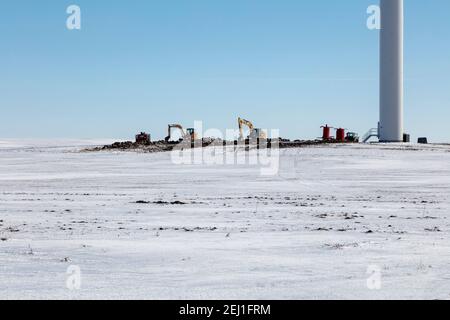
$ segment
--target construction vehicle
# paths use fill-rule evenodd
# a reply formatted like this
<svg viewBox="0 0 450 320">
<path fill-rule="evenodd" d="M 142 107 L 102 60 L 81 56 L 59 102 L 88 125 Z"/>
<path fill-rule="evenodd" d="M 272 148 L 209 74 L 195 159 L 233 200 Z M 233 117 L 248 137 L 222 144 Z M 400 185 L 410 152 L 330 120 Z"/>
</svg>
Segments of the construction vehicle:
<svg viewBox="0 0 450 320">
<path fill-rule="evenodd" d="M 357 133 L 353 132 L 348 132 L 346 135 L 345 141 L 348 142 L 359 143 L 359 135 Z"/>
<path fill-rule="evenodd" d="M 197 135 L 194 128 L 189 128 L 185 131 L 183 127 L 181 125 L 177 124 L 172 124 L 168 125 L 168 135 L 165 139 L 166 143 L 170 141 L 172 137 L 172 130 L 174 129 L 178 129 L 181 133 L 181 141 L 186 140 L 194 141 L 197 140 Z"/>
<path fill-rule="evenodd" d="M 248 127 L 249 131 L 249 135 L 247 139 L 260 139 L 264 140 L 268 139 L 266 134 L 263 130 L 258 128 L 254 128 L 254 125 L 250 121 L 243 119 L 239 117 L 238 119 L 239 131 L 240 133 L 239 140 L 245 140 L 244 135 L 243 128 L 244 126 Z"/>
<path fill-rule="evenodd" d="M 136 144 L 147 145 L 151 144 L 151 138 L 150 134 L 144 133 L 146 132 L 141 132 L 141 133 L 136 135 L 135 138 Z"/>
</svg>

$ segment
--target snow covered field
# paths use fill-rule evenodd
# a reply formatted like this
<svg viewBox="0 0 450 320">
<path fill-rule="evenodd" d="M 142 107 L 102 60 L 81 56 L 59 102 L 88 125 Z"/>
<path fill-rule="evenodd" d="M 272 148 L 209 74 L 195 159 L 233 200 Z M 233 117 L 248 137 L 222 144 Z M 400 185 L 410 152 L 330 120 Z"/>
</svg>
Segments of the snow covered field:
<svg viewBox="0 0 450 320">
<path fill-rule="evenodd" d="M 20 142 L 0 140 L 0 299 L 48 298 L 61 299 L 315 299 L 407 299 L 411 298 L 450 299 L 450 146 L 348 145 L 281 150 L 279 175 L 262 177 L 259 167 L 246 165 L 232 166 L 180 165 L 172 164 L 169 153 L 154 154 L 102 152 L 96 153 L 76 152 L 88 142 Z M 80 270 L 81 289 L 68 285 L 75 275 L 68 271 Z"/>
</svg>

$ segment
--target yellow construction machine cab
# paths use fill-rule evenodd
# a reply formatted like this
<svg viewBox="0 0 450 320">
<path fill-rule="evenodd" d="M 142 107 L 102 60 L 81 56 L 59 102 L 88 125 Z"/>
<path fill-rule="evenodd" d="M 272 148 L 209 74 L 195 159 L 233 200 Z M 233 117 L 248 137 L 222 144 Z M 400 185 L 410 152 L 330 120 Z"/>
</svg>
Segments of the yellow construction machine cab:
<svg viewBox="0 0 450 320">
<path fill-rule="evenodd" d="M 198 139 L 198 137 L 197 133 L 196 133 L 194 128 L 188 128 L 186 131 L 186 137 L 190 137 L 191 141 L 194 141 Z"/>
<path fill-rule="evenodd" d="M 239 116 L 238 121 L 239 131 L 240 135 L 239 136 L 239 140 L 245 140 L 243 128 L 245 125 L 249 130 L 249 134 L 248 138 L 253 139 L 267 139 L 267 135 L 266 134 L 263 130 L 259 128 L 255 128 L 252 122 L 241 118 Z"/>
</svg>

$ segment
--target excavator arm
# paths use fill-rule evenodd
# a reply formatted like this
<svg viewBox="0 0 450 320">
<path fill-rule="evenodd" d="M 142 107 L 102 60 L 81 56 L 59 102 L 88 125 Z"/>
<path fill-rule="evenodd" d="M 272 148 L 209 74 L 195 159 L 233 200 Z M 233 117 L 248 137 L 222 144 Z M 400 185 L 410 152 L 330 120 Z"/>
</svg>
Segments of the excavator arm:
<svg viewBox="0 0 450 320">
<path fill-rule="evenodd" d="M 267 135 L 261 130 L 263 129 L 256 129 L 253 124 L 253 123 L 247 120 L 240 118 L 238 118 L 239 130 L 239 135 L 240 133 L 239 139 L 241 140 L 245 140 L 243 129 L 244 126 L 248 127 L 249 131 L 249 135 L 251 138 L 262 139 L 267 139 Z"/>
<path fill-rule="evenodd" d="M 249 127 L 248 128 L 250 133 L 254 130 L 254 126 L 250 121 L 243 119 L 239 117 L 238 119 L 238 123 L 239 127 L 240 137 L 239 135 L 240 140 L 244 140 L 243 126 Z"/>
<path fill-rule="evenodd" d="M 186 130 L 179 124 L 172 124 L 168 125 L 168 135 L 165 139 L 166 142 L 170 141 L 172 137 L 172 133 L 173 129 L 178 129 L 181 133 L 181 138 L 182 140 L 189 139 L 192 141 L 194 141 L 198 139 L 197 134 L 194 128 L 189 128 Z"/>
<path fill-rule="evenodd" d="M 186 136 L 186 133 L 184 129 L 181 125 L 177 124 L 171 124 L 169 125 L 168 126 L 168 135 L 165 139 L 165 141 L 169 141 L 171 139 L 172 135 L 172 129 L 176 129 L 180 130 L 183 138 Z"/>
</svg>

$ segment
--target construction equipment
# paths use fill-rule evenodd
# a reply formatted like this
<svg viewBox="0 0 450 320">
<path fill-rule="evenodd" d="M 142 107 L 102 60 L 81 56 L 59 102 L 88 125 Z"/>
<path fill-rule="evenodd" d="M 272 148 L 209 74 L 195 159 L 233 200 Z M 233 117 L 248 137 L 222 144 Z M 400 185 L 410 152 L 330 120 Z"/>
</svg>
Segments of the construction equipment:
<svg viewBox="0 0 450 320">
<path fill-rule="evenodd" d="M 136 144 L 147 145 L 149 145 L 151 142 L 151 138 L 150 134 L 144 133 L 146 132 L 141 132 L 141 133 L 136 135 L 135 138 Z"/>
<path fill-rule="evenodd" d="M 168 135 L 165 139 L 166 143 L 170 141 L 172 137 L 172 129 L 178 129 L 181 133 L 181 141 L 186 140 L 194 141 L 197 140 L 197 135 L 194 128 L 189 128 L 185 131 L 183 127 L 181 125 L 177 124 L 171 124 L 169 125 L 168 126 Z"/>
<path fill-rule="evenodd" d="M 426 137 L 422 137 L 418 138 L 418 144 L 428 144 L 428 138 Z"/>
<path fill-rule="evenodd" d="M 346 135 L 345 141 L 348 142 L 359 143 L 359 135 L 357 133 L 353 132 L 348 132 Z"/>
<path fill-rule="evenodd" d="M 403 142 L 405 143 L 409 143 L 411 142 L 411 138 L 410 134 L 406 133 L 404 133 L 403 136 Z"/>
<path fill-rule="evenodd" d="M 333 139 L 332 135 L 331 137 L 331 132 L 330 132 L 333 127 L 329 127 L 328 125 L 324 125 L 326 126 L 321 126 L 321 127 L 323 130 L 322 140 L 325 141 L 329 141 Z"/>
<path fill-rule="evenodd" d="M 243 128 L 244 126 L 248 127 L 249 131 L 249 135 L 248 138 L 251 139 L 260 139 L 264 140 L 268 139 L 266 134 L 263 130 L 258 128 L 254 128 L 254 125 L 250 121 L 243 119 L 239 117 L 238 119 L 239 131 L 240 133 L 239 140 L 245 140 L 244 135 Z"/>
<path fill-rule="evenodd" d="M 336 142 L 356 143 L 359 143 L 359 135 L 355 132 L 346 132 L 347 129 L 341 128 L 337 128 L 336 131 Z"/>
<path fill-rule="evenodd" d="M 345 129 L 343 128 L 336 128 L 336 141 L 339 142 L 345 142 L 346 138 L 345 140 Z"/>
</svg>

